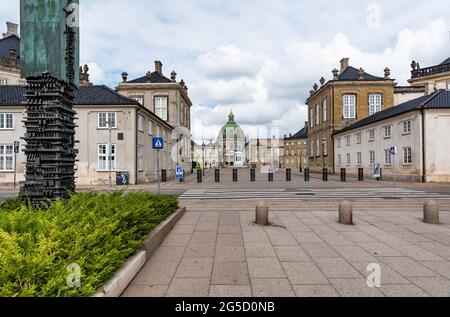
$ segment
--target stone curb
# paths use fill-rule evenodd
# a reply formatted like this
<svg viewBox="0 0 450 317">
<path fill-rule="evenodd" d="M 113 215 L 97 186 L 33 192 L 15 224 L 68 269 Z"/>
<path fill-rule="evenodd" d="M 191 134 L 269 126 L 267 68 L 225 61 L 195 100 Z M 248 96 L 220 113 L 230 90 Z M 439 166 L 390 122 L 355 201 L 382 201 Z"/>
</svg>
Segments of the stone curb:
<svg viewBox="0 0 450 317">
<path fill-rule="evenodd" d="M 119 297 L 132 281 L 142 268 L 155 252 L 179 220 L 186 212 L 186 208 L 180 208 L 167 219 L 157 226 L 150 234 L 145 241 L 140 251 L 129 259 L 115 274 L 111 279 L 104 284 L 101 291 L 91 297 Z"/>
</svg>

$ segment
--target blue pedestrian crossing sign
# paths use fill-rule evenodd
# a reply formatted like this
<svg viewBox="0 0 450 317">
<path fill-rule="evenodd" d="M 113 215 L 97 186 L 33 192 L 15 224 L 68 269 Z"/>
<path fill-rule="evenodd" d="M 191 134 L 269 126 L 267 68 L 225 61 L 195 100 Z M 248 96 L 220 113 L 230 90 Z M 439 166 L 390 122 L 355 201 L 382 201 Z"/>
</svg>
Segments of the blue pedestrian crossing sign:
<svg viewBox="0 0 450 317">
<path fill-rule="evenodd" d="M 155 137 L 152 140 L 152 145 L 153 149 L 158 150 L 162 150 L 164 147 L 164 142 L 163 138 Z"/>
</svg>

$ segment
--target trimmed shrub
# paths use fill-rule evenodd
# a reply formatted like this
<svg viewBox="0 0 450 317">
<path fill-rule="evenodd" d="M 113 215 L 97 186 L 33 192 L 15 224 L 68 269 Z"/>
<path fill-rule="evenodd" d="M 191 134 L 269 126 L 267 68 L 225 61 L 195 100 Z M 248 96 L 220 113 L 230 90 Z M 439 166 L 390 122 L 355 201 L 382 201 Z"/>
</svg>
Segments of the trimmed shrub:
<svg viewBox="0 0 450 317">
<path fill-rule="evenodd" d="M 178 202 L 175 197 L 165 196 L 157 196 L 146 193 L 130 193 L 117 192 L 104 194 L 88 193 L 75 194 L 66 202 L 58 201 L 52 204 L 48 210 L 31 210 L 18 200 L 10 200 L 0 205 L 0 297 L 20 296 L 55 297 L 91 296 L 133 255 L 140 249 L 144 240 L 151 231 L 178 208 Z M 68 266 L 74 263 L 81 268 L 80 287 L 69 287 L 67 281 L 72 271 L 68 270 Z"/>
</svg>

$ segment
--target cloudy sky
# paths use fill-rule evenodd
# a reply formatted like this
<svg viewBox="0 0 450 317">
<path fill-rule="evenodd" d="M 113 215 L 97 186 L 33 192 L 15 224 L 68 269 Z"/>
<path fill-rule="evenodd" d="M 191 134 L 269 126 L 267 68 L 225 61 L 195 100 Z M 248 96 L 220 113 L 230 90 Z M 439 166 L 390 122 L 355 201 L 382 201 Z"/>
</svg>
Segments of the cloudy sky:
<svg viewBox="0 0 450 317">
<path fill-rule="evenodd" d="M 257 127 L 279 127 L 281 135 L 302 129 L 307 113 L 304 103 L 312 86 L 322 76 L 330 80 L 332 68 L 338 68 L 341 57 L 349 57 L 351 65 L 380 76 L 387 65 L 399 84 L 405 84 L 410 74 L 410 64 L 413 59 L 419 61 L 422 67 L 439 63 L 450 56 L 450 1 L 446 0 L 387 0 L 380 1 L 346 0 L 339 1 L 267 0 L 81 0 L 81 62 L 91 65 L 91 78 L 94 83 L 115 87 L 121 79 L 120 73 L 127 71 L 131 78 L 142 76 L 149 70 L 154 70 L 153 60 L 159 59 L 164 63 L 163 71 L 168 76 L 175 69 L 179 79 L 183 78 L 189 86 L 190 96 L 194 104 L 192 111 L 193 134 L 196 140 L 215 138 L 230 110 L 234 111 L 237 120 L 250 136 Z M 0 21 L 19 21 L 19 0 L 0 0 Z"/>
</svg>

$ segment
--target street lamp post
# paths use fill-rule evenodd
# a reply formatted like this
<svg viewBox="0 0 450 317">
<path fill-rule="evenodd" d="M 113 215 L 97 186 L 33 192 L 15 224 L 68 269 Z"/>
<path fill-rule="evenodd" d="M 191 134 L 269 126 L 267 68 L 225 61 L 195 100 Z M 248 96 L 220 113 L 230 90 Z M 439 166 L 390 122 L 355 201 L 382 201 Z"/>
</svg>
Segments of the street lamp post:
<svg viewBox="0 0 450 317">
<path fill-rule="evenodd" d="M 202 168 L 203 166 L 202 171 L 202 175 L 205 176 L 205 144 L 203 141 L 202 148 Z"/>
</svg>

